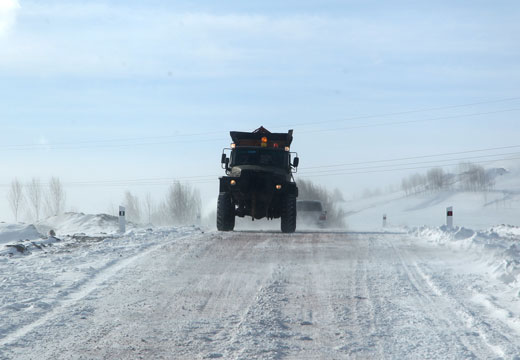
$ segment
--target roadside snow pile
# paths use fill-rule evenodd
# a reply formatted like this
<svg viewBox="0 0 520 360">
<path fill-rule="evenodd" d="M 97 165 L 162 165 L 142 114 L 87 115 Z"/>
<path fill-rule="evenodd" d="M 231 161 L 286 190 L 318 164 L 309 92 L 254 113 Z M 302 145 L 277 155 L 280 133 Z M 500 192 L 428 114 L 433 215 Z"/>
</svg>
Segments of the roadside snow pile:
<svg viewBox="0 0 520 360">
<path fill-rule="evenodd" d="M 42 238 L 42 235 L 38 231 L 34 225 L 20 224 L 12 224 L 0 223 L 0 244 L 4 244 L 16 242 L 26 240 L 37 240 Z"/>
<path fill-rule="evenodd" d="M 53 245 L 59 245 L 52 250 L 53 252 L 83 245 L 89 245 L 93 243 L 102 241 L 108 238 L 117 238 L 121 236 L 118 232 L 119 225 L 119 221 L 118 217 L 105 214 L 88 214 L 68 212 L 57 216 L 50 217 L 40 221 L 34 225 L 30 224 L 6 224 L 0 223 L 0 256 L 27 255 L 35 252 L 48 253 Z M 128 223 L 127 226 L 131 233 L 135 227 L 133 223 Z M 54 231 L 53 236 L 47 236 L 52 229 Z"/>
<path fill-rule="evenodd" d="M 426 226 L 411 230 L 411 234 L 420 239 L 424 239 L 428 241 L 439 245 L 452 247 L 457 249 L 466 250 L 470 250 L 478 253 L 488 266 L 491 266 L 496 277 L 505 282 L 512 285 L 520 283 L 520 227 L 508 225 L 498 225 L 482 231 L 476 231 L 461 227 L 457 227 L 453 229 L 449 229 L 445 226 L 439 227 L 428 227 Z"/>
<path fill-rule="evenodd" d="M 39 233 L 35 226 L 31 224 L 30 225 L 24 224 L 10 224 L 0 223 L 0 256 L 11 256 L 15 254 L 30 252 L 31 249 L 41 249 L 57 241 L 57 239 L 53 237 L 46 238 L 46 237 Z"/>
<path fill-rule="evenodd" d="M 492 236 L 496 236 L 508 238 L 513 238 L 520 239 L 520 227 L 502 224 L 497 226 L 491 227 L 488 231 L 491 237 Z"/>
<path fill-rule="evenodd" d="M 51 229 L 55 230 L 58 236 L 78 234 L 81 233 L 93 236 L 98 235 L 116 233 L 118 230 L 119 222 L 118 217 L 106 214 L 89 214 L 70 212 L 51 217 L 50 217 L 41 221 L 36 224 L 37 229 L 46 234 Z M 131 223 L 126 226 L 128 227 L 133 228 Z"/>
</svg>

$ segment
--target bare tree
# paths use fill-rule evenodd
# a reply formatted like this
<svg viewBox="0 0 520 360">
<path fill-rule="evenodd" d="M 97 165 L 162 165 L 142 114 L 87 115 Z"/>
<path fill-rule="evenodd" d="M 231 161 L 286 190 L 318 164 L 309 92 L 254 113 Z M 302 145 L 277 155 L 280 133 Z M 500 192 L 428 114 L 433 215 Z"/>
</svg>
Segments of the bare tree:
<svg viewBox="0 0 520 360">
<path fill-rule="evenodd" d="M 411 186 L 409 179 L 405 178 L 403 178 L 401 182 L 401 188 L 405 193 L 407 197 L 410 194 Z"/>
<path fill-rule="evenodd" d="M 125 201 L 124 201 L 126 208 L 126 217 L 127 215 L 129 221 L 140 222 L 141 219 L 140 206 L 139 200 L 137 196 L 132 195 L 130 191 L 126 191 L 125 194 Z"/>
<path fill-rule="evenodd" d="M 28 183 L 27 188 L 27 197 L 29 202 L 31 206 L 31 210 L 33 211 L 33 218 L 39 221 L 42 202 L 42 186 L 39 178 L 32 178 L 31 182 Z"/>
<path fill-rule="evenodd" d="M 49 182 L 48 188 L 48 192 L 46 198 L 46 204 L 50 215 L 57 215 L 63 212 L 65 207 L 66 195 L 62 185 L 59 178 L 55 177 L 52 177 Z"/>
<path fill-rule="evenodd" d="M 442 168 L 433 168 L 429 170 L 428 169 L 426 177 L 428 182 L 428 186 L 431 191 L 437 191 L 443 189 L 445 186 L 445 176 L 444 172 Z"/>
<path fill-rule="evenodd" d="M 459 164 L 459 181 L 461 189 L 467 191 L 483 191 L 488 190 L 494 187 L 494 180 L 486 171 L 481 165 L 477 165 L 469 162 Z"/>
<path fill-rule="evenodd" d="M 167 199 L 167 207 L 168 209 L 174 224 L 187 224 L 196 220 L 201 210 L 201 202 L 200 193 L 187 184 L 181 184 L 180 182 L 176 182 L 170 186 Z"/>
<path fill-rule="evenodd" d="M 144 200 L 145 209 L 147 214 L 148 220 L 149 225 L 151 222 L 152 213 L 153 213 L 155 207 L 152 196 L 150 192 L 148 192 L 145 197 L 145 202 Z"/>
<path fill-rule="evenodd" d="M 154 211 L 152 214 L 152 222 L 155 224 L 168 225 L 172 223 L 172 217 L 169 210 L 167 203 L 167 201 L 163 201 L 156 206 Z"/>
<path fill-rule="evenodd" d="M 422 174 L 417 174 L 419 173 L 412 175 L 412 182 L 414 186 L 415 190 L 416 193 L 420 193 L 425 191 L 426 190 L 427 180 L 426 176 Z"/>
<path fill-rule="evenodd" d="M 16 177 L 11 183 L 10 189 L 8 195 L 8 201 L 15 218 L 15 221 L 18 221 L 18 215 L 23 205 L 24 198 L 23 195 L 23 185 Z"/>
</svg>

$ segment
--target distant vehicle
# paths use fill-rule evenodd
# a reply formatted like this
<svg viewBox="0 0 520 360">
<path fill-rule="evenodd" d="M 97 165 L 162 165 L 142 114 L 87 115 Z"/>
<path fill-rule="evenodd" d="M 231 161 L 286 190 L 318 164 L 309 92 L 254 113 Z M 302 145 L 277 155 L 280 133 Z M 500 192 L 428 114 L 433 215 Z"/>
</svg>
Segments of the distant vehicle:
<svg viewBox="0 0 520 360">
<path fill-rule="evenodd" d="M 327 212 L 323 210 L 322 202 L 315 200 L 297 200 L 297 209 L 298 219 L 299 223 L 301 223 L 312 226 L 317 226 L 322 228 L 326 226 Z"/>
<path fill-rule="evenodd" d="M 231 131 L 230 134 L 233 141 L 230 148 L 224 149 L 221 159 L 222 166 L 226 172 L 226 176 L 220 177 L 220 183 L 217 207 L 217 230 L 222 231 L 233 231 L 235 223 L 235 217 L 251 216 L 253 220 L 265 218 L 270 219 L 281 218 L 281 230 L 285 233 L 293 233 L 296 228 L 296 199 L 298 195 L 298 189 L 291 173 L 296 172 L 299 161 L 296 153 L 290 152 L 290 146 L 293 139 L 293 129 L 285 133 L 272 133 L 261 127 L 253 132 L 243 132 Z M 225 152 L 230 152 L 229 158 Z M 294 153 L 291 163 L 291 158 Z"/>
</svg>

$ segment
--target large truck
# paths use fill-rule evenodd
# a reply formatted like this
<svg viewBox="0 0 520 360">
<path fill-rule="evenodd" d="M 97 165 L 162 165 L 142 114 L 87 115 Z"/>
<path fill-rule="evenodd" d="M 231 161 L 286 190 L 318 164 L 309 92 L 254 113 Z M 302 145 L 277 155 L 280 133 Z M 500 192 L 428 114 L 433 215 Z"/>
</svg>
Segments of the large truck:
<svg viewBox="0 0 520 360">
<path fill-rule="evenodd" d="M 298 194 L 298 189 L 294 180 L 293 173 L 297 170 L 299 159 L 296 153 L 289 151 L 293 138 L 293 130 L 283 133 L 272 133 L 261 127 L 252 132 L 246 132 L 230 131 L 232 142 L 231 147 L 223 150 L 221 161 L 222 166 L 227 175 L 219 178 L 220 183 L 217 207 L 217 230 L 222 231 L 233 231 L 235 224 L 235 217 L 251 216 L 253 220 L 262 218 L 273 219 L 281 218 L 281 231 L 285 233 L 293 233 L 296 229 L 296 201 Z"/>
</svg>

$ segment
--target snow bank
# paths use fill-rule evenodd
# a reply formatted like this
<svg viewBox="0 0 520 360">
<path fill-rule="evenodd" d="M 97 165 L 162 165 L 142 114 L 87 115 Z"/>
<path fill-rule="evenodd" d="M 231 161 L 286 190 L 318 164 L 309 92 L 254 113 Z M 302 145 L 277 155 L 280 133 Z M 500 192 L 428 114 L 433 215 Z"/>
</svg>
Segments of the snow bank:
<svg viewBox="0 0 520 360">
<path fill-rule="evenodd" d="M 465 250 L 469 250 L 479 254 L 481 258 L 487 265 L 491 267 L 495 276 L 506 283 L 513 285 L 520 283 L 520 227 L 508 225 L 498 225 L 482 231 L 477 231 L 461 227 L 457 227 L 453 229 L 449 229 L 444 226 L 440 227 L 431 227 L 425 226 L 411 230 L 411 234 L 419 239 L 425 240 L 436 245 L 447 246 L 454 248 Z"/>
<path fill-rule="evenodd" d="M 55 230 L 56 234 L 60 236 L 77 234 L 81 233 L 93 236 L 117 233 L 119 226 L 118 217 L 105 214 L 89 214 L 70 212 L 65 213 L 45 219 L 35 224 L 38 230 L 43 233 L 47 233 L 51 229 Z M 127 227 L 133 227 L 131 223 Z"/>
<path fill-rule="evenodd" d="M 34 225 L 20 224 L 12 224 L 0 223 L 0 244 L 7 244 L 27 240 L 37 240 L 43 237 L 38 231 Z"/>
<path fill-rule="evenodd" d="M 70 212 L 42 220 L 33 225 L 31 224 L 10 224 L 0 223 L 0 256 L 10 256 L 23 254 L 25 255 L 30 254 L 34 251 L 46 250 L 57 243 L 64 247 L 71 246 L 74 244 L 101 241 L 106 238 L 113 237 L 119 237 L 118 230 L 119 226 L 118 217 L 105 214 L 87 214 Z M 50 230 L 54 230 L 57 236 L 48 236 Z M 135 226 L 129 222 L 129 234 Z"/>
<path fill-rule="evenodd" d="M 42 250 L 47 247 L 51 246 L 55 243 L 60 241 L 59 239 L 53 236 L 46 237 L 39 232 L 33 224 L 2 224 L 0 226 L 0 257 L 5 256 L 10 256 L 24 254 L 30 254 L 34 250 Z"/>
</svg>

